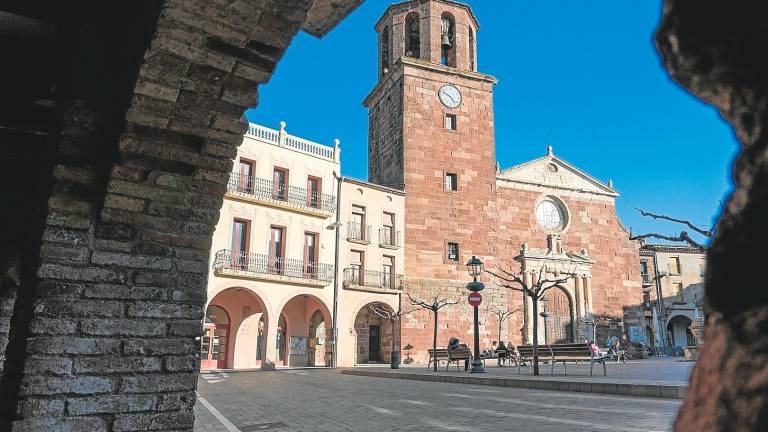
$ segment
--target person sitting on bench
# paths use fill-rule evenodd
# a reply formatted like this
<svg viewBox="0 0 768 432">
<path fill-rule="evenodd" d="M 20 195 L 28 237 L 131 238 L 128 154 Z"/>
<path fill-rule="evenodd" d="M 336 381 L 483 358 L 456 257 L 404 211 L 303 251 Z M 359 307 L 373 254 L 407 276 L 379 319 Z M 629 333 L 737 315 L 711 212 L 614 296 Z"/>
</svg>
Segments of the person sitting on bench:
<svg viewBox="0 0 768 432">
<path fill-rule="evenodd" d="M 449 339 L 449 343 L 447 348 L 450 352 L 451 349 L 458 349 L 460 345 L 460 343 L 459 339 L 455 337 L 452 337 Z M 465 370 L 466 372 L 469 368 L 469 359 L 468 359 L 466 360 L 465 361 Z"/>
<path fill-rule="evenodd" d="M 600 351 L 598 346 L 596 345 L 594 341 L 590 341 L 589 344 L 590 349 L 593 354 L 594 357 L 603 357 L 608 353 Z"/>
<path fill-rule="evenodd" d="M 504 367 L 504 363 L 506 362 L 507 351 L 507 347 L 505 345 L 503 341 L 499 341 L 499 343 L 495 351 L 496 355 L 497 353 L 497 359 L 498 357 L 497 363 L 499 367 Z"/>
</svg>

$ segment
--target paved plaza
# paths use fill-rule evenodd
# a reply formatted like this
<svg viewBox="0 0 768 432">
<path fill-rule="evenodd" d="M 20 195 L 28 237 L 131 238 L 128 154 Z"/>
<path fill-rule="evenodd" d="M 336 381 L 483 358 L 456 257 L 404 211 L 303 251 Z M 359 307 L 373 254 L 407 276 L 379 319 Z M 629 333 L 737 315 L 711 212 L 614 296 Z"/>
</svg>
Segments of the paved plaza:
<svg viewBox="0 0 768 432">
<path fill-rule="evenodd" d="M 523 430 L 527 432 L 588 431 L 624 431 L 628 432 L 669 431 L 681 401 L 672 399 L 646 398 L 459 384 L 399 380 L 341 375 L 338 370 L 320 369 L 297 369 L 272 372 L 211 372 L 201 374 L 198 390 L 199 398 L 196 407 L 195 432 L 243 432 L 267 430 L 281 432 L 316 431 L 504 431 Z"/>
</svg>

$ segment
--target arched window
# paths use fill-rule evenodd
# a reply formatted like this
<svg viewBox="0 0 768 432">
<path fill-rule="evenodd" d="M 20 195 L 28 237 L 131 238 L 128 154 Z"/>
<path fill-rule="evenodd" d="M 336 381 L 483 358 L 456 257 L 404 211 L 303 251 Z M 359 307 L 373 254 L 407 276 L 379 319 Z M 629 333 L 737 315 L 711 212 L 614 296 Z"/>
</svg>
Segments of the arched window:
<svg viewBox="0 0 768 432">
<path fill-rule="evenodd" d="M 387 73 L 389 69 L 390 65 L 390 40 L 389 33 L 390 35 L 389 27 L 387 26 L 382 30 L 381 37 L 381 65 L 382 75 Z"/>
<path fill-rule="evenodd" d="M 451 67 L 456 67 L 456 28 L 454 16 L 448 13 L 443 13 L 441 20 L 441 64 Z"/>
<path fill-rule="evenodd" d="M 476 49 L 475 34 L 473 29 L 469 26 L 469 44 L 470 66 L 470 70 L 476 71 Z"/>
<path fill-rule="evenodd" d="M 405 33 L 405 56 L 415 58 L 421 58 L 420 47 L 421 43 L 420 36 L 420 19 L 418 13 L 412 12 L 406 16 L 404 29 Z"/>
</svg>

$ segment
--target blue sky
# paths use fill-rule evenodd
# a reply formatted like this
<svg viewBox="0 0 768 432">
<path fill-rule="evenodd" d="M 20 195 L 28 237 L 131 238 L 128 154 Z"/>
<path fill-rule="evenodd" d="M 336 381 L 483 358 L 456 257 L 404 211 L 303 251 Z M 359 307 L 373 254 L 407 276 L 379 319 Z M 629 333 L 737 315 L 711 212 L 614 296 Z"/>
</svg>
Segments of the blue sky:
<svg viewBox="0 0 768 432">
<path fill-rule="evenodd" d="M 636 213 L 635 207 L 685 218 L 704 225 L 712 222 L 731 187 L 730 167 L 739 146 L 730 128 L 713 108 L 699 102 L 667 77 L 651 40 L 661 14 L 661 0 L 598 1 L 594 0 L 511 0 L 507 1 L 469 0 L 482 26 L 477 36 L 479 71 L 496 76 L 500 83 L 495 87 L 496 151 L 502 169 L 543 155 L 548 144 L 558 155 L 601 180 L 612 179 L 621 196 L 616 203 L 622 223 L 635 232 L 655 231 L 678 232 L 678 226 L 649 220 Z M 286 120 L 289 133 L 329 145 L 336 136 L 342 140 L 342 174 L 367 179 L 367 113 L 361 102 L 376 83 L 377 37 L 372 27 L 391 1 L 368 0 L 323 40 L 300 33 L 281 61 L 271 82 L 261 87 L 259 107 L 246 114 L 251 121 L 275 128 L 280 120 Z"/>
</svg>

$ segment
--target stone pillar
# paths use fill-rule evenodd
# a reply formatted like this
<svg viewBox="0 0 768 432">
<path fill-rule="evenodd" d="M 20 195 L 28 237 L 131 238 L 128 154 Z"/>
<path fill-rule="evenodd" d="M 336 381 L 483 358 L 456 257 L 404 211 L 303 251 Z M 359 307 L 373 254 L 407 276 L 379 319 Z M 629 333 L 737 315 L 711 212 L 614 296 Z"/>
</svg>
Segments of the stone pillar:
<svg viewBox="0 0 768 432">
<path fill-rule="evenodd" d="M 274 370 L 278 358 L 277 343 L 277 320 L 273 319 L 270 319 L 266 331 L 264 355 L 264 359 L 262 362 L 261 368 L 265 370 Z"/>
<path fill-rule="evenodd" d="M 594 313 L 593 308 L 592 287 L 591 276 L 584 276 L 584 285 L 586 304 L 585 302 L 586 309 L 586 313 Z"/>
<path fill-rule="evenodd" d="M 579 276 L 574 279 L 575 291 L 575 301 L 577 317 L 584 317 L 585 313 L 583 305 L 583 300 L 584 296 L 582 278 L 583 277 Z"/>
</svg>

